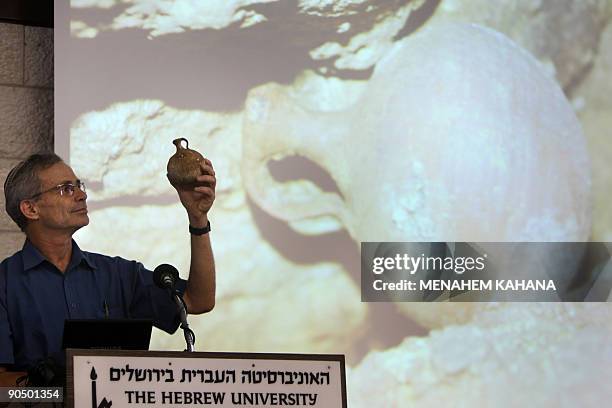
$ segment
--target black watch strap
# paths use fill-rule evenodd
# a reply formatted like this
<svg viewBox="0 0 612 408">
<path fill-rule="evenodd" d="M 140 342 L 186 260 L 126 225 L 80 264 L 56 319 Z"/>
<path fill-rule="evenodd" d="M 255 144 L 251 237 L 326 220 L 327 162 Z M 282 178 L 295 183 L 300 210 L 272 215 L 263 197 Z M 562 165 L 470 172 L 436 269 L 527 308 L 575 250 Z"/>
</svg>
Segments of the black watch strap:
<svg viewBox="0 0 612 408">
<path fill-rule="evenodd" d="M 197 228 L 190 225 L 189 226 L 189 232 L 194 235 L 203 235 L 208 233 L 211 231 L 210 222 L 211 221 L 208 221 L 206 226 L 202 228 Z"/>
</svg>

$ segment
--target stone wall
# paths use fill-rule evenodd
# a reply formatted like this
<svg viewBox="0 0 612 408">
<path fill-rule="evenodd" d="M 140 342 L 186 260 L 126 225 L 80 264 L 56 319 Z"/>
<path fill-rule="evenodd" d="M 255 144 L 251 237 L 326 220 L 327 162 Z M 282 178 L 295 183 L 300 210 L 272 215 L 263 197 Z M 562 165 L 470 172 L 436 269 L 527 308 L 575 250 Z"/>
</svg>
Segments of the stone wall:
<svg viewBox="0 0 612 408">
<path fill-rule="evenodd" d="M 53 119 L 54 115 L 53 100 L 53 28 L 32 27 L 15 24 L 0 23 L 0 179 L 3 183 L 9 170 L 18 162 L 33 152 L 53 149 L 54 128 Z M 0 213 L 0 259 L 3 259 L 22 247 L 24 236 L 4 210 L 4 193 L 0 198 L 2 209 Z"/>
</svg>

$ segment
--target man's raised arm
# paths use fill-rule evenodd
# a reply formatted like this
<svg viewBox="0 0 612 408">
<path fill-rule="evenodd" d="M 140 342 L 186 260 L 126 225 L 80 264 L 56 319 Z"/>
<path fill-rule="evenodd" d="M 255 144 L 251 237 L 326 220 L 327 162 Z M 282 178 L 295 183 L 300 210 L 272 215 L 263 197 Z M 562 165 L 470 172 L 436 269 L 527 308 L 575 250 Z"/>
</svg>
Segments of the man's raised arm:
<svg viewBox="0 0 612 408">
<path fill-rule="evenodd" d="M 208 213 L 214 201 L 216 182 L 215 173 L 210 160 L 206 159 L 201 163 L 202 175 L 197 177 L 198 186 L 190 190 L 177 187 L 179 197 L 188 214 L 191 233 L 191 262 L 189 276 L 184 296 L 185 303 L 190 314 L 200 314 L 212 310 L 215 304 L 215 267 L 209 232 L 206 231 L 209 227 Z"/>
</svg>

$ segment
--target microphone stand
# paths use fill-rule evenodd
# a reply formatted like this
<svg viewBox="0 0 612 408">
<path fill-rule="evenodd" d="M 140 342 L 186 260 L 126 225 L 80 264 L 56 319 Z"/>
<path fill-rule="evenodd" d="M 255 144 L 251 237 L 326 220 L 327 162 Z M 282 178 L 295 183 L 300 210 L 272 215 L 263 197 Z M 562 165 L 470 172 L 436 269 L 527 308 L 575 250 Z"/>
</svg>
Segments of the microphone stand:
<svg viewBox="0 0 612 408">
<path fill-rule="evenodd" d="M 195 338 L 195 334 L 189 327 L 187 320 L 187 312 L 185 303 L 178 291 L 173 291 L 173 297 L 176 304 L 179 310 L 181 322 L 180 326 L 183 330 L 187 348 L 185 351 L 190 352 L 194 351 Z"/>
</svg>

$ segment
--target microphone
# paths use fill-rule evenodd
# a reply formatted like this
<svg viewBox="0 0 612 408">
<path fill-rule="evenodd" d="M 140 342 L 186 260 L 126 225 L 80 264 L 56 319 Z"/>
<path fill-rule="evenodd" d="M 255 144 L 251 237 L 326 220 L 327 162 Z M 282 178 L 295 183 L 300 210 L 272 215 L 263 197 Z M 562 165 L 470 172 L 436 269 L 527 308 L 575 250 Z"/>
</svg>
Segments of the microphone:
<svg viewBox="0 0 612 408">
<path fill-rule="evenodd" d="M 180 326 L 183 330 L 187 347 L 186 351 L 194 351 L 195 335 L 193 331 L 189 327 L 187 320 L 187 309 L 184 301 L 179 292 L 175 290 L 175 285 L 179 277 L 178 271 L 174 266 L 167 264 L 161 264 L 154 269 L 153 274 L 153 278 L 154 282 L 159 288 L 168 290 L 177 307 L 181 322 Z"/>
<path fill-rule="evenodd" d="M 153 274 L 153 279 L 155 284 L 159 287 L 163 289 L 169 289 L 174 291 L 175 284 L 179 277 L 178 270 L 174 266 L 167 264 L 161 264 L 154 269 Z"/>
</svg>

